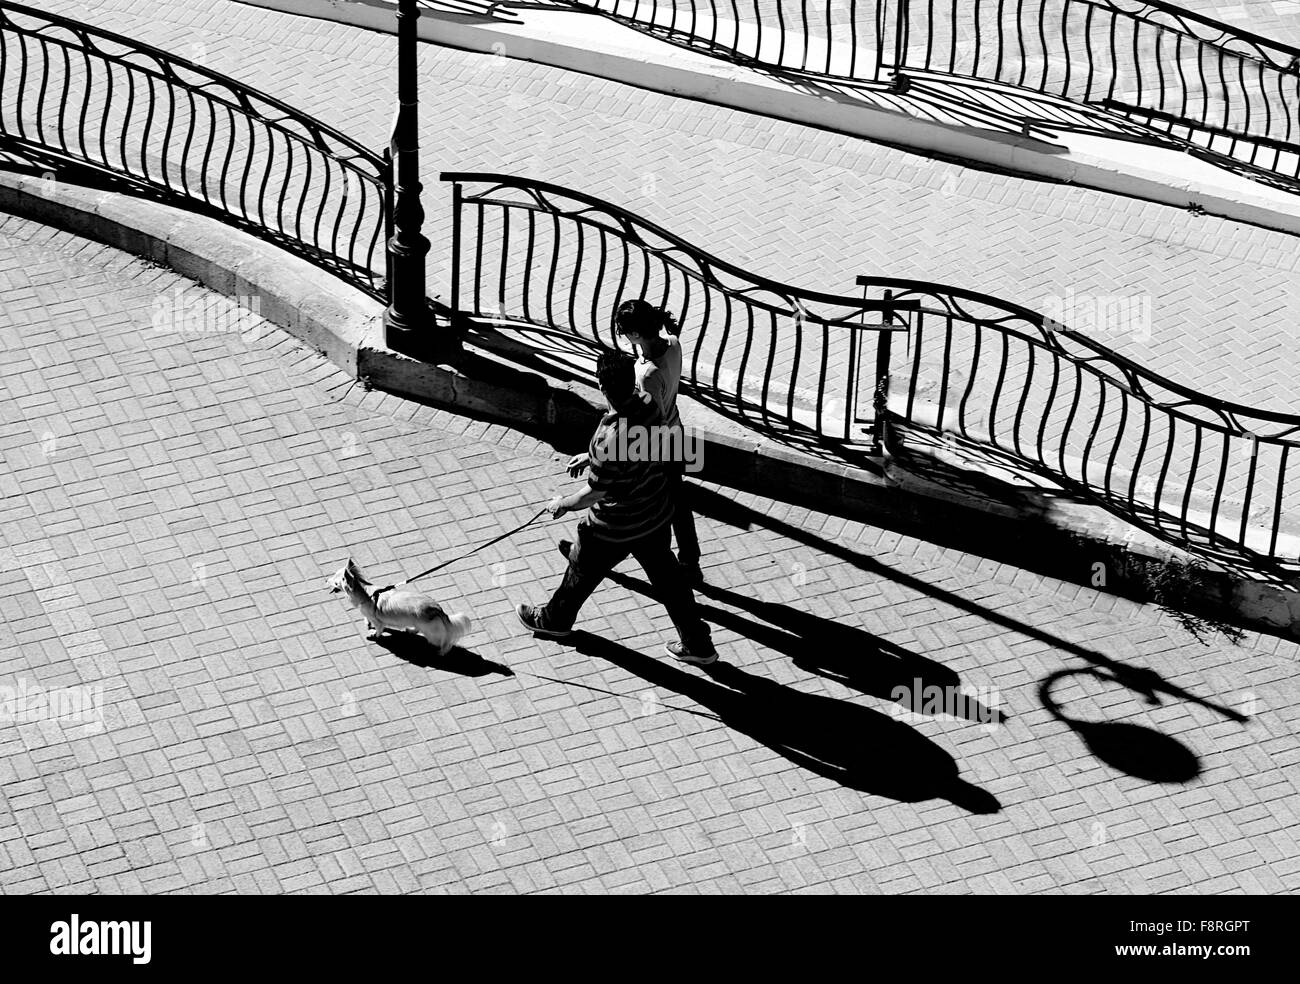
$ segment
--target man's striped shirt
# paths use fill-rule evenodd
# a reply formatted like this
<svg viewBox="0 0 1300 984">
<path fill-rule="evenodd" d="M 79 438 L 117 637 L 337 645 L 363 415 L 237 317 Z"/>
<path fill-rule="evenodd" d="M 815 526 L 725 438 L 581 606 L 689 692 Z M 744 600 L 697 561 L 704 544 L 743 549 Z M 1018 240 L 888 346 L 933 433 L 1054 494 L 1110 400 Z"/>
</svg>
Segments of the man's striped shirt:
<svg viewBox="0 0 1300 984">
<path fill-rule="evenodd" d="M 636 395 L 617 412 L 607 413 L 602 419 L 589 445 L 589 487 L 605 493 L 605 498 L 589 507 L 588 523 L 593 533 L 603 539 L 615 542 L 626 542 L 638 539 L 660 528 L 671 519 L 674 509 L 672 480 L 668 469 L 658 460 L 625 460 L 629 448 L 654 446 L 645 440 L 636 441 L 637 429 L 662 428 L 663 420 L 654 401 L 646 402 Z"/>
</svg>

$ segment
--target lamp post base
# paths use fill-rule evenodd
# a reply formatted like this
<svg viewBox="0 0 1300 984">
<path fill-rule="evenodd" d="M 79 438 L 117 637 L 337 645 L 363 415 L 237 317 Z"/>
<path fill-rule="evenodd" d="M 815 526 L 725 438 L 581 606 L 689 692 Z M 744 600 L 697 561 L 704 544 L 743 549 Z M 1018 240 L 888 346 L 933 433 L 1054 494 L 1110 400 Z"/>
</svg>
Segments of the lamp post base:
<svg viewBox="0 0 1300 984">
<path fill-rule="evenodd" d="M 452 360 L 463 351 L 461 341 L 450 325 L 438 325 L 434 305 L 426 300 L 425 305 L 413 317 L 410 313 L 396 311 L 391 306 L 385 310 L 383 321 L 385 346 L 394 351 L 427 362 L 443 362 Z"/>
<path fill-rule="evenodd" d="M 385 344 L 390 349 L 410 355 L 415 355 L 418 349 L 427 346 L 427 338 L 432 329 L 432 315 L 422 318 L 412 318 L 408 315 L 394 311 L 391 306 L 385 310 L 383 321 Z"/>
</svg>

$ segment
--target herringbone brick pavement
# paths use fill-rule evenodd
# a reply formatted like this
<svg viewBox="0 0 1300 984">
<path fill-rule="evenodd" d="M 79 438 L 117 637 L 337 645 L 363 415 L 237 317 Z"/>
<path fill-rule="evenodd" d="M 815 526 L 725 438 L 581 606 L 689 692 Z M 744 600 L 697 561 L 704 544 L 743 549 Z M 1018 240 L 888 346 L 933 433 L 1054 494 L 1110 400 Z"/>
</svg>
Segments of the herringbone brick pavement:
<svg viewBox="0 0 1300 984">
<path fill-rule="evenodd" d="M 956 284 L 1045 310 L 1053 299 L 1080 309 L 1111 298 L 1128 301 L 1142 315 L 1100 339 L 1155 371 L 1205 392 L 1262 408 L 1300 410 L 1286 355 L 1300 330 L 1300 254 L 1294 237 L 1099 192 L 990 173 L 845 136 L 668 96 L 518 60 L 421 46 L 422 157 L 429 176 L 447 168 L 515 172 L 591 192 L 629 209 L 756 273 L 811 288 L 853 293 L 853 278 L 864 273 Z M 378 149 L 392 120 L 395 38 L 220 0 L 158 6 L 141 0 L 49 0 L 48 6 L 194 59 L 276 95 Z M 432 291 L 447 291 L 451 197 L 430 178 L 427 199 Z"/>
<path fill-rule="evenodd" d="M 638 593 L 637 570 L 593 596 L 574 648 L 521 635 L 510 614 L 513 601 L 539 598 L 560 576 L 555 541 L 572 521 L 536 527 L 428 580 L 431 594 L 478 617 L 472 652 L 440 660 L 418 646 L 366 643 L 361 622 L 323 583 L 349 553 L 380 582 L 413 572 L 523 521 L 561 482 L 561 457 L 528 437 L 361 389 L 257 317 L 157 267 L 29 222 L 4 217 L 0 234 L 0 687 L 100 693 L 102 714 L 56 723 L 47 715 L 0 726 L 0 889 L 9 892 L 1277 892 L 1300 889 L 1297 645 L 1251 634 L 1240 647 L 1197 644 L 1161 612 L 871 527 L 724 490 L 700 489 L 707 611 L 726 665 L 709 675 L 661 657 L 667 617 Z M 923 683 L 971 687 L 1004 723 L 898 717 L 893 688 Z M 954 773 L 999 804 L 988 814 L 969 788 L 952 803 Z M 1153 682 L 1133 669 L 1149 669 L 1164 692 L 1157 705 L 1140 695 Z M 1121 770 L 1106 762 L 1145 746 L 1150 754 Z"/>
</svg>

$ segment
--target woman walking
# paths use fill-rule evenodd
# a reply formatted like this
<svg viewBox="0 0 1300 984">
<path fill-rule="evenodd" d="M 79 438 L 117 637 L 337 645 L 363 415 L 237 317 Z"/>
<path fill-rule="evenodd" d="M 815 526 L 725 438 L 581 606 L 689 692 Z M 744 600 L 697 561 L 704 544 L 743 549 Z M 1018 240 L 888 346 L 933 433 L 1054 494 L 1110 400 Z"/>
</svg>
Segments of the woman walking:
<svg viewBox="0 0 1300 984">
<path fill-rule="evenodd" d="M 638 355 L 635 368 L 638 391 L 650 397 L 656 404 L 667 426 L 677 431 L 680 441 L 673 446 L 685 449 L 685 442 L 677 399 L 683 363 L 683 355 L 679 339 L 680 329 L 673 317 L 664 310 L 639 299 L 622 302 L 615 314 L 615 330 L 633 345 Z M 699 585 L 703 579 L 700 567 L 700 548 L 693 515 L 688 499 L 690 486 L 684 482 L 685 462 L 684 457 L 673 470 L 677 482 L 676 504 L 672 527 L 676 541 L 678 562 L 692 585 Z"/>
<path fill-rule="evenodd" d="M 682 450 L 682 456 L 672 464 L 674 511 L 671 526 L 677 545 L 677 561 L 689 584 L 696 586 L 704 583 L 700 563 L 700 548 L 692 511 L 687 498 L 690 486 L 685 483 L 685 435 L 676 403 L 682 370 L 683 358 L 679 339 L 680 329 L 673 317 L 662 309 L 638 299 L 623 302 L 616 310 L 614 318 L 615 330 L 633 346 L 638 357 L 634 365 L 637 391 L 643 398 L 655 404 L 665 427 L 676 432 L 672 440 L 659 444 Z M 589 464 L 589 454 L 583 453 L 572 457 L 567 465 L 570 475 L 577 477 Z M 570 540 L 560 540 L 559 549 L 567 558 L 571 547 Z"/>
</svg>

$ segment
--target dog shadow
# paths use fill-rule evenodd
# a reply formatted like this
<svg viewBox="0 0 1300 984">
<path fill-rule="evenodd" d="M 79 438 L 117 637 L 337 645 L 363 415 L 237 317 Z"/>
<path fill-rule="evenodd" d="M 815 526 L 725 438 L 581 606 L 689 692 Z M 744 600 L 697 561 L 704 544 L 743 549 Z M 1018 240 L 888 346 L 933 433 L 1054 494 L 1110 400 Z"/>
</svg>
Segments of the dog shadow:
<svg viewBox="0 0 1300 984">
<path fill-rule="evenodd" d="M 703 669 L 707 679 L 581 630 L 564 641 L 586 656 L 603 659 L 654 685 L 676 692 L 713 712 L 722 723 L 764 745 L 796 765 L 853 790 L 911 804 L 940 798 L 974 814 L 994 814 L 1002 808 L 993 794 L 961 778 L 956 760 L 943 748 L 904 723 L 888 715 L 848 701 L 798 691 L 721 662 Z"/>
<path fill-rule="evenodd" d="M 432 644 L 418 634 L 389 632 L 380 637 L 374 642 L 408 664 L 425 669 L 439 670 L 467 677 L 481 677 L 496 674 L 504 676 L 515 676 L 509 667 L 489 660 L 472 651 L 459 646 L 454 647 L 444 655 L 440 655 Z"/>
</svg>

